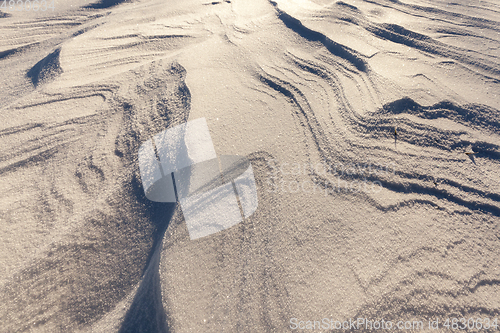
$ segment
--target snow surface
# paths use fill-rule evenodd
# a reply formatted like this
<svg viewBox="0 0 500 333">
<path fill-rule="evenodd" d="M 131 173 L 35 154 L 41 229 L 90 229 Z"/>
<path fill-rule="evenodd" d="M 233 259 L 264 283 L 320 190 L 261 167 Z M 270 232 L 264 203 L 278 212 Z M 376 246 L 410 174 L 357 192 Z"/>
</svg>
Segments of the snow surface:
<svg viewBox="0 0 500 333">
<path fill-rule="evenodd" d="M 290 332 L 290 318 L 305 320 L 368 318 L 396 321 L 479 317 L 500 318 L 500 5 L 498 1 L 384 0 L 291 0 L 169 1 L 159 0 L 115 1 L 55 0 L 55 11 L 2 11 L 0 18 L 0 89 L 0 332 Z M 254 214 L 229 229 L 191 241 L 179 204 L 148 201 L 142 187 L 138 159 L 139 146 L 164 129 L 205 117 L 217 155 L 240 155 L 250 160 L 257 187 L 258 207 Z"/>
</svg>

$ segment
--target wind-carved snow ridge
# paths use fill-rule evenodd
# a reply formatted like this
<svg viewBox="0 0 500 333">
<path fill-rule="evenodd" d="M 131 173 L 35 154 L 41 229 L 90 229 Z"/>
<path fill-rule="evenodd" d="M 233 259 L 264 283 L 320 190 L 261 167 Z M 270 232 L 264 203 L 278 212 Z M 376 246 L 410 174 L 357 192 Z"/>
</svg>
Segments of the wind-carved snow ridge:
<svg viewBox="0 0 500 333">
<path fill-rule="evenodd" d="M 32 81 L 34 86 L 37 87 L 41 83 L 49 82 L 55 79 L 59 75 L 63 72 L 62 68 L 60 67 L 60 63 L 59 58 L 61 49 L 58 48 L 39 62 L 28 71 L 27 75 Z"/>
<path fill-rule="evenodd" d="M 305 26 L 297 19 L 281 10 L 276 2 L 270 1 L 277 9 L 278 16 L 288 28 L 294 31 L 302 37 L 310 41 L 319 41 L 325 46 L 332 55 L 337 56 L 346 60 L 359 70 L 362 71 L 367 71 L 366 63 L 357 52 L 345 46 L 335 42 L 320 32 L 310 29 Z"/>
<path fill-rule="evenodd" d="M 497 192 L 499 183 L 494 180 L 493 173 L 480 171 L 475 176 L 478 181 L 468 184 L 457 181 L 455 177 L 441 170 L 434 170 L 431 174 L 426 170 L 424 162 L 419 169 L 420 160 L 428 158 L 435 159 L 426 151 L 435 149 L 441 157 L 440 163 L 460 164 L 457 158 L 467 159 L 467 151 L 473 152 L 475 157 L 481 157 L 491 171 L 500 165 L 499 155 L 500 145 L 494 140 L 498 134 L 500 111 L 483 105 L 468 105 L 461 107 L 446 101 L 427 107 L 422 106 L 407 97 L 385 105 L 377 111 L 363 116 L 351 110 L 347 101 L 342 107 L 345 111 L 337 114 L 336 125 L 345 124 L 345 128 L 355 137 L 347 150 L 343 149 L 327 135 L 327 131 L 318 119 L 305 92 L 284 78 L 274 77 L 266 73 L 260 77 L 260 81 L 285 97 L 297 108 L 297 115 L 315 144 L 319 155 L 326 165 L 331 166 L 339 163 L 363 166 L 367 164 L 366 157 L 359 157 L 349 152 L 370 147 L 370 161 L 376 161 L 380 164 L 393 164 L 393 168 L 388 178 L 384 178 L 367 171 L 342 176 L 355 181 L 363 180 L 380 182 L 383 187 L 391 191 L 410 194 L 418 193 L 427 197 L 428 204 L 440 206 L 435 200 L 445 200 L 461 206 L 466 210 L 485 211 L 500 217 L 500 196 Z M 471 141 L 462 139 L 464 131 L 445 130 L 422 124 L 406 115 L 412 115 L 424 119 L 432 119 L 445 118 L 467 126 L 473 131 L 487 129 L 495 135 L 489 141 Z M 336 75 L 326 69 L 325 65 L 293 58 L 294 63 L 302 70 L 312 74 L 319 80 L 324 80 L 335 89 Z M 389 139 L 396 127 L 398 134 L 394 149 L 390 149 L 390 154 L 398 155 L 397 145 L 410 144 L 414 153 L 404 153 L 404 159 L 387 158 L 388 149 L 376 143 Z M 331 174 L 318 175 L 315 171 L 311 175 L 312 181 L 323 187 L 328 186 L 328 179 L 336 175 L 334 170 Z M 412 172 L 408 172 L 409 159 L 415 159 Z M 340 92 L 336 97 L 341 101 L 345 100 Z M 384 211 L 389 208 L 374 204 Z"/>
</svg>

